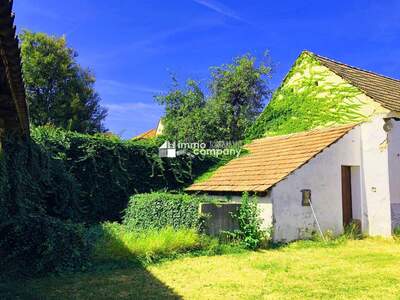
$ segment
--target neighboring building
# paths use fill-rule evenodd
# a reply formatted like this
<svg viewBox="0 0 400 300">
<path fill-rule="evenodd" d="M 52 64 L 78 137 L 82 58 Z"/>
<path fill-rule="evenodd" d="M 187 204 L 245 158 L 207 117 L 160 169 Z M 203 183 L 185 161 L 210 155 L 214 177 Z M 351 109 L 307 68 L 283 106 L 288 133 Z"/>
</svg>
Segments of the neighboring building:
<svg viewBox="0 0 400 300">
<path fill-rule="evenodd" d="M 155 129 L 151 129 L 133 138 L 136 140 L 145 139 L 155 138 L 156 136 L 157 130 Z"/>
<path fill-rule="evenodd" d="M 12 1 L 6 0 L 0 0 L 0 134 L 5 131 L 22 135 L 29 136 L 29 123 L 28 110 L 26 102 L 25 91 L 21 71 L 21 61 L 18 40 L 16 36 L 16 29 L 14 25 L 14 16 L 12 13 Z"/>
<path fill-rule="evenodd" d="M 161 135 L 163 131 L 164 127 L 162 123 L 162 119 L 160 119 L 158 123 L 157 128 L 151 129 L 133 138 L 135 140 L 155 138 L 157 136 Z"/>
<path fill-rule="evenodd" d="M 272 100 L 273 110 L 277 110 L 277 98 L 281 97 L 281 91 L 288 89 L 293 95 L 293 82 L 309 82 L 305 87 L 314 98 L 314 102 L 324 101 L 328 102 L 335 98 L 340 91 L 336 87 L 346 85 L 347 98 L 341 98 L 325 112 L 317 111 L 310 107 L 312 113 L 304 116 L 305 120 L 288 118 L 277 123 L 272 119 L 268 120 L 264 111 L 262 116 L 267 135 L 276 135 L 255 140 L 247 146 L 249 154 L 233 160 L 219 169 L 207 180 L 191 185 L 186 191 L 205 193 L 218 198 L 228 198 L 239 202 L 241 194 L 246 191 L 258 197 L 265 228 L 273 225 L 274 241 L 289 241 L 308 237 L 318 229 L 317 219 L 323 231 L 330 230 L 337 234 L 343 232 L 344 227 L 353 220 L 357 220 L 363 232 L 370 235 L 389 236 L 394 228 L 400 225 L 400 123 L 400 81 L 381 76 L 345 65 L 305 52 L 300 57 L 300 65 L 305 56 L 314 58 L 312 66 L 308 65 L 305 72 L 291 71 Z M 332 81 L 332 89 L 328 87 L 313 94 L 310 87 L 315 86 L 318 91 L 321 82 Z M 321 117 L 326 112 L 337 118 L 338 112 L 344 115 L 334 122 L 334 117 L 327 122 Z M 306 80 L 311 73 L 316 73 L 320 71 L 318 84 Z M 293 97 L 292 109 L 304 109 Z M 298 132 L 300 127 L 294 127 L 296 122 L 305 127 L 306 131 Z M 293 128 L 294 133 L 283 135 L 278 133 Z M 298 85 L 296 93 L 302 94 L 303 89 Z M 296 113 L 292 113 L 292 117 L 296 118 Z M 315 56 L 319 62 L 315 64 Z M 272 110 L 268 106 L 265 111 Z M 259 119 L 257 126 L 261 124 Z"/>
</svg>

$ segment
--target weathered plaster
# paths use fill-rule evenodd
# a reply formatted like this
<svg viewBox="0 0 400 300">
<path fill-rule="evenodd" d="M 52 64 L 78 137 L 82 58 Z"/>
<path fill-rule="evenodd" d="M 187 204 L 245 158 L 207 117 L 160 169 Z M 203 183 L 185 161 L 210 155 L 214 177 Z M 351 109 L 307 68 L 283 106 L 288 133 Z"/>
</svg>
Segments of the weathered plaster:
<svg viewBox="0 0 400 300">
<path fill-rule="evenodd" d="M 341 175 L 341 166 L 350 166 L 352 179 L 353 219 L 360 219 L 362 231 L 366 234 L 374 236 L 389 236 L 395 226 L 400 225 L 400 122 L 392 119 L 386 127 L 384 118 L 377 118 L 357 126 L 338 141 L 326 149 L 273 187 L 265 197 L 258 197 L 264 229 L 273 225 L 274 241 L 290 241 L 310 237 L 311 233 L 317 231 L 316 221 L 309 206 L 302 206 L 302 197 L 301 190 L 310 188 L 312 195 L 312 202 L 315 213 L 323 231 L 329 230 L 336 234 L 343 233 L 343 225 Z M 228 199 L 234 203 L 240 203 L 241 196 L 212 196 L 224 200 Z"/>
<path fill-rule="evenodd" d="M 310 207 L 302 206 L 301 201 L 301 190 L 306 189 L 310 189 L 312 194 L 312 202 L 315 213 L 323 231 L 331 230 L 336 234 L 343 232 L 342 217 L 341 166 L 358 166 L 361 164 L 360 147 L 360 128 L 358 127 L 350 132 L 335 144 L 328 148 L 318 155 L 308 163 L 290 175 L 284 180 L 279 183 L 272 189 L 271 196 L 273 202 L 274 228 L 274 239 L 281 241 L 288 241 L 305 238 L 309 237 L 313 231 L 317 231 L 317 226 Z"/>
</svg>

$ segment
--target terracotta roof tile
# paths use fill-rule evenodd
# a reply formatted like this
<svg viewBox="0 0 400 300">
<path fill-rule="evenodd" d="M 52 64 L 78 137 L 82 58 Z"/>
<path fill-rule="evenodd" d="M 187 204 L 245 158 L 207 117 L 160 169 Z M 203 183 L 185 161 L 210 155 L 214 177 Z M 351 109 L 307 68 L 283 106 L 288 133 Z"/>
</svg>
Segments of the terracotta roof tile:
<svg viewBox="0 0 400 300">
<path fill-rule="evenodd" d="M 214 173 L 212 177 L 205 181 L 191 185 L 186 191 L 221 192 L 242 192 L 246 191 L 259 192 L 264 192 L 310 160 L 326 148 L 334 143 L 356 126 L 356 124 L 316 130 L 284 136 L 270 137 L 255 140 L 250 144 L 246 146 L 250 153 L 246 155 L 233 160 L 226 165 L 220 168 Z"/>
<path fill-rule="evenodd" d="M 336 74 L 354 86 L 358 88 L 368 96 L 386 108 L 393 111 L 400 112 L 400 80 L 395 79 L 364 70 L 351 66 L 311 53 L 322 65 L 328 68 Z"/>
</svg>

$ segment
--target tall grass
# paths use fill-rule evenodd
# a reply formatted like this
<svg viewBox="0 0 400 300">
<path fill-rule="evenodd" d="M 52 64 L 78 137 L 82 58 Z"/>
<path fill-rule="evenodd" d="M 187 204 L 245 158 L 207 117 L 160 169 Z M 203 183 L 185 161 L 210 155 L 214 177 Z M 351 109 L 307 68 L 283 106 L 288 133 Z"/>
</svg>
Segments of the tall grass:
<svg viewBox="0 0 400 300">
<path fill-rule="evenodd" d="M 219 245 L 218 240 L 199 234 L 195 229 L 175 229 L 168 227 L 158 230 L 154 229 L 139 231 L 131 231 L 125 226 L 118 223 L 104 223 L 93 230 L 98 234 L 94 252 L 94 260 L 98 262 L 123 261 L 138 261 L 141 263 L 148 263 L 158 261 L 162 259 L 171 258 L 175 257 L 180 254 L 190 252 L 198 252 L 202 251 L 203 254 L 222 254 L 228 251 L 229 246 Z"/>
</svg>

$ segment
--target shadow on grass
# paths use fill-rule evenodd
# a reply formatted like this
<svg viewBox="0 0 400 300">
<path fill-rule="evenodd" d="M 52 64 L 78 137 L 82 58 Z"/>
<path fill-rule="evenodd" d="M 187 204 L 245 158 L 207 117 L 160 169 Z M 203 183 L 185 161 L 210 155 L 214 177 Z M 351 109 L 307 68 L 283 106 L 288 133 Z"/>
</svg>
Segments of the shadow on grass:
<svg viewBox="0 0 400 300">
<path fill-rule="evenodd" d="M 32 278 L 28 279 L 10 280 L 0 282 L 0 299 L 182 299 L 182 297 L 148 271 L 144 265 L 138 260 L 133 257 L 128 260 L 113 259 L 111 256 L 108 260 L 95 261 L 89 271 L 85 272 L 61 275 L 48 275 L 45 277 Z M 113 243 L 122 251 L 130 252 L 121 241 L 115 238 L 111 235 L 106 238 L 113 238 Z"/>
</svg>

